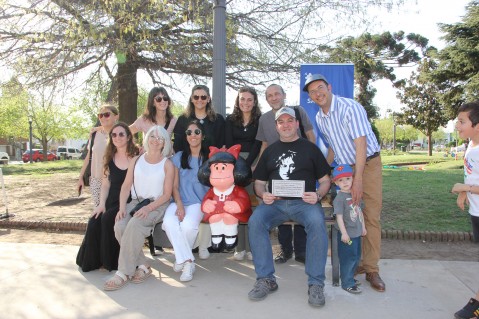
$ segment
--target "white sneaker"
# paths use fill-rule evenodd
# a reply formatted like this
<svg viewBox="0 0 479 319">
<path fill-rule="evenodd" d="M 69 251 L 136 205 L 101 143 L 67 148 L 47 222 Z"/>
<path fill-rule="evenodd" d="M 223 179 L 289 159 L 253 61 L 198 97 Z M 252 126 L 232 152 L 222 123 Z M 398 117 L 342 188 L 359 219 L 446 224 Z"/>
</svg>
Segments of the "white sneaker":
<svg viewBox="0 0 479 319">
<path fill-rule="evenodd" d="M 182 274 L 180 277 L 180 281 L 184 282 L 191 281 L 193 278 L 193 274 L 195 271 L 195 263 L 193 262 L 185 262 L 184 265 L 182 272 Z"/>
<path fill-rule="evenodd" d="M 176 263 L 176 260 L 173 266 L 173 270 L 176 272 L 181 272 L 183 270 L 185 263 L 179 264 Z"/>
<path fill-rule="evenodd" d="M 199 258 L 204 260 L 209 258 L 210 256 L 210 254 L 207 248 L 199 248 Z"/>
<path fill-rule="evenodd" d="M 235 260 L 240 261 L 244 260 L 244 259 L 246 253 L 244 249 L 243 251 L 239 252 L 235 252 L 233 257 Z"/>
<path fill-rule="evenodd" d="M 247 252 L 246 254 L 247 260 L 252 261 L 253 261 L 253 257 L 251 252 Z"/>
</svg>

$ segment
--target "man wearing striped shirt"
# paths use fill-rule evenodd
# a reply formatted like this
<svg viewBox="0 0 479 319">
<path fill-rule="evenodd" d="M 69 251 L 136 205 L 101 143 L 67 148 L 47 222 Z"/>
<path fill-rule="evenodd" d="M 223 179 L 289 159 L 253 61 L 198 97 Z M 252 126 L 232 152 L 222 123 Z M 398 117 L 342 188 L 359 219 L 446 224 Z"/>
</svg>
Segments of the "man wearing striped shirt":
<svg viewBox="0 0 479 319">
<path fill-rule="evenodd" d="M 303 91 L 308 92 L 309 96 L 320 108 L 315 118 L 319 128 L 330 146 L 327 158 L 329 164 L 333 162 L 348 164 L 354 167 L 354 179 L 352 190 L 353 202 L 358 203 L 363 198 L 365 209 L 363 210 L 367 234 L 363 239 L 362 265 L 357 268 L 356 273 L 366 273 L 366 280 L 370 282 L 372 288 L 381 292 L 385 291 L 385 284 L 379 275 L 379 264 L 381 245 L 381 234 L 380 215 L 382 207 L 382 167 L 380 155 L 380 148 L 367 117 L 364 107 L 354 100 L 337 96 L 332 93 L 332 86 L 322 74 L 314 74 L 307 78 Z"/>
</svg>

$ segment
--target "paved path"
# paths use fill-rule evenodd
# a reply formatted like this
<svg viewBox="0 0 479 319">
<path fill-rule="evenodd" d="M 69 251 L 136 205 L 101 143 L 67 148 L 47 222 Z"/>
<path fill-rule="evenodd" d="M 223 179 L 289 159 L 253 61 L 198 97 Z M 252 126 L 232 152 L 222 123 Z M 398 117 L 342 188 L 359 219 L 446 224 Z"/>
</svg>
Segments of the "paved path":
<svg viewBox="0 0 479 319">
<path fill-rule="evenodd" d="M 331 267 L 327 265 L 326 307 L 318 309 L 310 307 L 307 303 L 306 278 L 303 265 L 292 261 L 276 267 L 279 290 L 261 302 L 250 302 L 246 296 L 256 280 L 252 262 L 235 262 L 229 254 L 213 254 L 209 260 L 199 261 L 193 282 L 180 283 L 178 273 L 174 273 L 171 266 L 175 256 L 166 254 L 152 261 L 154 277 L 139 285 L 130 283 L 119 291 L 107 292 L 102 291 L 103 283 L 112 273 L 96 271 L 83 274 L 74 263 L 78 246 L 32 244 L 0 243 L 0 318 L 206 318 L 210 319 L 249 318 L 412 318 L 432 319 L 453 318 L 453 313 L 463 306 L 479 287 L 479 264 L 474 262 L 431 261 L 388 259 L 381 260 L 381 275 L 388 285 L 385 293 L 374 292 L 361 275 L 363 295 L 352 295 L 331 284 Z"/>
</svg>

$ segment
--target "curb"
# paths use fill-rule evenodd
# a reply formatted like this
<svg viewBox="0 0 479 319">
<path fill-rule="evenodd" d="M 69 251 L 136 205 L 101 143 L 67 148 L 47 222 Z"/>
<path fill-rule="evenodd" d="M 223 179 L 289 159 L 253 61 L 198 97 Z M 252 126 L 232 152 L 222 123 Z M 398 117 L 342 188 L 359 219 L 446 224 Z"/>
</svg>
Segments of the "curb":
<svg viewBox="0 0 479 319">
<path fill-rule="evenodd" d="M 67 222 L 61 221 L 57 222 L 45 221 L 31 221 L 21 220 L 17 221 L 13 220 L 2 220 L 0 223 L 0 227 L 15 229 L 30 229 L 43 230 L 66 231 L 79 231 L 83 232 L 86 231 L 87 226 L 87 222 Z"/>
<path fill-rule="evenodd" d="M 417 240 L 429 242 L 473 242 L 473 236 L 472 232 L 441 232 L 421 231 L 399 230 L 381 230 L 381 239 L 410 240 Z M 66 222 L 36 221 L 8 220 L 0 220 L 0 227 L 16 229 L 30 229 L 43 230 L 66 231 L 74 231 L 85 232 L 87 227 L 87 222 Z"/>
</svg>

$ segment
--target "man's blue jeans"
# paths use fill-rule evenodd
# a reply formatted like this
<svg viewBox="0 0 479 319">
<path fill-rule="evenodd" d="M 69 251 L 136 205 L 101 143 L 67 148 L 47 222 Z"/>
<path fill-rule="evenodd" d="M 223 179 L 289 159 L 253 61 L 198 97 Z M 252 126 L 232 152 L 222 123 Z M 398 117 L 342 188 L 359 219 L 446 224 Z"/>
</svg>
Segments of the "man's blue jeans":
<svg viewBox="0 0 479 319">
<path fill-rule="evenodd" d="M 340 268 L 341 288 L 346 289 L 355 286 L 354 277 L 355 272 L 360 260 L 361 256 L 361 237 L 350 238 L 352 243 L 349 245 L 341 241 L 341 232 L 339 231 L 337 232 L 338 244 L 338 253 Z"/>
<path fill-rule="evenodd" d="M 257 279 L 265 278 L 274 279 L 274 271 L 275 273 L 271 244 L 269 234 L 270 230 L 286 221 L 292 220 L 304 226 L 307 236 L 305 272 L 308 276 L 308 285 L 316 284 L 324 287 L 325 273 L 325 267 L 327 258 L 328 242 L 323 210 L 319 203 L 313 205 L 305 202 L 301 199 L 293 200 L 277 200 L 269 205 L 263 203 L 256 208 L 253 213 L 248 222 L 249 234 L 249 240 Z"/>
</svg>

